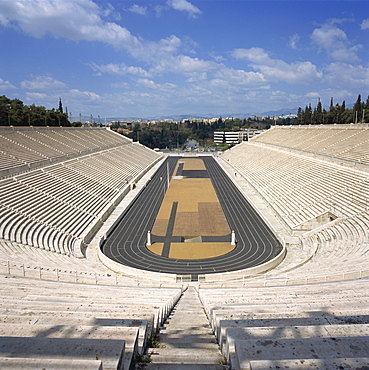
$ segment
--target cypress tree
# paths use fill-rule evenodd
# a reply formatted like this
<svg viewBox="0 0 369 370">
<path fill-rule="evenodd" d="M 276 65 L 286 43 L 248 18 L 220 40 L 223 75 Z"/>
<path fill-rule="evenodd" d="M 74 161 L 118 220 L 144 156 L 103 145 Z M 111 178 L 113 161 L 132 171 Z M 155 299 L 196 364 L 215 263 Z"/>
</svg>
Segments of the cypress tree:
<svg viewBox="0 0 369 370">
<path fill-rule="evenodd" d="M 63 110 L 62 101 L 60 97 L 59 100 L 59 109 L 58 109 L 61 115 L 62 113 L 63 115 Z"/>
<path fill-rule="evenodd" d="M 361 119 L 362 107 L 361 99 L 361 95 L 359 93 L 356 103 L 354 105 L 353 110 L 354 118 L 353 116 L 353 120 L 356 124 Z"/>
</svg>

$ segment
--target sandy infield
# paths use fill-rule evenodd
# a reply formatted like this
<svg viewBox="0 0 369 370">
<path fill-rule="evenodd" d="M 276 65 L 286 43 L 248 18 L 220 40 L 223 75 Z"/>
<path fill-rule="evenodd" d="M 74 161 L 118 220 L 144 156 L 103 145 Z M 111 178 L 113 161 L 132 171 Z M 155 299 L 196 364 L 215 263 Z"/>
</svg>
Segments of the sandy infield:
<svg viewBox="0 0 369 370">
<path fill-rule="evenodd" d="M 153 227 L 152 234 L 163 237 L 166 235 L 170 216 L 172 210 L 173 202 L 178 202 L 178 205 L 174 223 L 173 236 L 179 236 L 183 237 L 184 241 L 198 237 L 205 236 L 220 236 L 227 235 L 231 233 L 228 223 L 226 219 L 211 181 L 209 178 L 184 178 L 179 179 L 177 178 L 172 178 Z M 233 248 L 229 243 L 219 242 L 205 242 L 197 242 L 189 243 L 170 243 L 169 258 L 190 259 L 209 258 L 219 256 L 230 252 Z M 183 158 L 178 161 L 177 167 L 174 172 L 175 177 L 178 166 L 183 162 L 183 170 L 200 171 L 207 170 L 201 158 Z M 148 249 L 154 253 L 161 255 L 163 247 L 163 243 L 155 243 Z"/>
</svg>

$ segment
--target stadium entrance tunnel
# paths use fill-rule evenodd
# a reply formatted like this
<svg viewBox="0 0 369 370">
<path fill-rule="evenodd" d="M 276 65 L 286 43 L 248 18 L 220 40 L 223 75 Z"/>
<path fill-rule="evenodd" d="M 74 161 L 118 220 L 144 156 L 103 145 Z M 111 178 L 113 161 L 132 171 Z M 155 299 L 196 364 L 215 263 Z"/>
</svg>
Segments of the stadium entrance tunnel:
<svg viewBox="0 0 369 370">
<path fill-rule="evenodd" d="M 336 220 L 339 221 L 340 219 L 337 215 L 330 211 L 327 211 L 297 226 L 294 230 L 305 231 L 303 232 L 309 231 L 314 229 L 332 222 Z"/>
<path fill-rule="evenodd" d="M 178 281 L 203 281 L 209 273 L 214 275 L 246 270 L 253 274 L 268 270 L 278 264 L 284 258 L 285 248 L 219 165 L 213 157 L 168 157 L 144 188 L 124 213 L 119 222 L 110 233 L 101 246 L 102 262 L 113 270 L 137 276 L 140 270 L 146 274 L 149 272 L 171 274 Z"/>
</svg>

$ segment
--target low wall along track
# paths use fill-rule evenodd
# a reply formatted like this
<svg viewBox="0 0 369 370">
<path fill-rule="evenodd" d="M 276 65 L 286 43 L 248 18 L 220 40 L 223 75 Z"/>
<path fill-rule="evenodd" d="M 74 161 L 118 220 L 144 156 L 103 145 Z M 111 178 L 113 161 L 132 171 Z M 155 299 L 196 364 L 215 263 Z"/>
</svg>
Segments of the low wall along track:
<svg viewBox="0 0 369 370">
<path fill-rule="evenodd" d="M 199 274 L 219 273 L 245 269 L 265 263 L 278 255 L 283 247 L 213 157 L 204 157 L 195 158 L 169 157 L 154 175 L 142 192 L 125 212 L 120 222 L 108 237 L 102 246 L 102 252 L 109 258 L 118 263 L 143 270 L 181 275 L 192 275 L 194 281 Z M 231 245 L 231 233 L 234 229 L 237 241 L 236 245 Z M 146 246 L 148 230 L 151 230 L 151 245 Z"/>
</svg>

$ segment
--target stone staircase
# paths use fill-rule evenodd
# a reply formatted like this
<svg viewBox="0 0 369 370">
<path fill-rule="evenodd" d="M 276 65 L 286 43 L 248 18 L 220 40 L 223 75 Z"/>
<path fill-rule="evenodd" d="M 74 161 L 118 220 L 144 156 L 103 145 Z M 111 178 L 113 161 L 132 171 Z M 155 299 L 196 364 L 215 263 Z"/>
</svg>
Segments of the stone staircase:
<svg viewBox="0 0 369 370">
<path fill-rule="evenodd" d="M 136 368 L 149 370 L 209 370 L 224 370 L 228 369 L 228 365 L 223 365 L 224 358 L 221 354 L 215 337 L 210 326 L 197 292 L 194 287 L 189 287 L 183 294 L 162 328 L 159 333 L 158 348 L 152 348 L 147 351 L 151 357 L 152 362 L 148 364 L 138 364 Z"/>
</svg>

